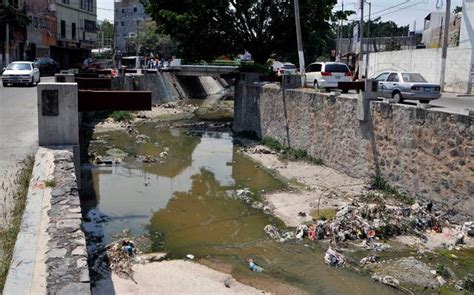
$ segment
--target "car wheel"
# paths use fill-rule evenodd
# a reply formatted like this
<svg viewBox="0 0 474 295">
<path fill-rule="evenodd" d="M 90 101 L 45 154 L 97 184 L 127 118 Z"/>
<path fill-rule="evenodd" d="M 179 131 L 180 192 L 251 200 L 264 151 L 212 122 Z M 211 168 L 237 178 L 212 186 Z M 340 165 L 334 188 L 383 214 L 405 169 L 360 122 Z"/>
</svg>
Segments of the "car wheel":
<svg viewBox="0 0 474 295">
<path fill-rule="evenodd" d="M 329 88 L 325 88 L 326 93 L 327 92 L 330 92 L 332 90 Z"/>
<path fill-rule="evenodd" d="M 427 104 L 431 101 L 429 100 L 419 100 L 420 103 Z"/>
<path fill-rule="evenodd" d="M 345 94 L 346 92 L 347 94 L 349 90 L 345 89 L 347 90 L 342 90 L 341 92 Z"/>
<path fill-rule="evenodd" d="M 33 76 L 31 80 L 31 81 L 28 85 L 28 86 L 32 86 L 31 87 L 35 85 L 34 79 L 35 80 Z"/>
<path fill-rule="evenodd" d="M 6 87 L 8 87 L 8 83 L 7 82 L 3 82 L 3 86 Z"/>
<path fill-rule="evenodd" d="M 403 100 L 402 96 L 400 92 L 397 91 L 393 93 L 392 96 L 392 97 L 395 101 L 395 103 L 399 103 L 403 102 Z"/>
<path fill-rule="evenodd" d="M 315 90 L 318 90 L 319 89 L 319 85 L 317 81 L 315 79 L 313 86 Z"/>
<path fill-rule="evenodd" d="M 41 81 L 41 77 L 39 77 L 37 82 L 36 85 L 38 85 Z"/>
</svg>

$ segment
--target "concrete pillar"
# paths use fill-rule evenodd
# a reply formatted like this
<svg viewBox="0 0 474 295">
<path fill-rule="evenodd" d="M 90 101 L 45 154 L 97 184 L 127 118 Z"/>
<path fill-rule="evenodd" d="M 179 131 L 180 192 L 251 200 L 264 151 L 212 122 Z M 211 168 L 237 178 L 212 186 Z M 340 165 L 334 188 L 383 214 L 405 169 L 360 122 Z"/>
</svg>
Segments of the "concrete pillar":
<svg viewBox="0 0 474 295">
<path fill-rule="evenodd" d="M 55 74 L 55 82 L 62 83 L 71 83 L 75 82 L 75 75 L 73 74 L 67 74 L 61 73 L 59 74 Z"/>
<path fill-rule="evenodd" d="M 366 79 L 365 82 L 365 91 L 360 91 L 358 97 L 357 107 L 356 111 L 357 119 L 360 121 L 365 122 L 369 118 L 370 106 L 370 101 L 378 99 L 377 93 L 378 85 L 378 81 L 371 79 Z"/>
<path fill-rule="evenodd" d="M 78 92 L 77 83 L 41 83 L 37 86 L 38 100 L 38 142 L 39 146 L 65 146 L 63 145 L 73 146 L 76 176 L 80 188 L 80 153 L 79 130 Z"/>
<path fill-rule="evenodd" d="M 78 109 L 78 90 L 77 83 L 40 83 L 37 88 L 38 94 L 38 118 L 39 138 L 38 142 L 40 146 L 59 145 L 79 145 L 79 132 Z"/>
</svg>

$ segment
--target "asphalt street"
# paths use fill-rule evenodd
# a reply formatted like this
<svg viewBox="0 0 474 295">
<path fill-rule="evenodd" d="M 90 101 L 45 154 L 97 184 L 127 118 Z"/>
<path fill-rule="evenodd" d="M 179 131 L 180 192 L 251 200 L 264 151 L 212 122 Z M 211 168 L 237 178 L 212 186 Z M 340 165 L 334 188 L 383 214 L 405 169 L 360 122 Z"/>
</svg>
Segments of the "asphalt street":
<svg viewBox="0 0 474 295">
<path fill-rule="evenodd" d="M 19 163 L 29 155 L 33 155 L 36 151 L 37 147 L 38 130 L 37 125 L 37 90 L 36 86 L 32 87 L 24 86 L 6 87 L 0 86 L 0 185 L 0 213 L 2 213 L 12 190 L 12 181 L 18 170 L 21 166 Z M 52 82 L 55 77 L 43 77 L 41 81 L 48 82 Z M 0 218 L 0 229 L 2 224 L 2 218 Z"/>
</svg>

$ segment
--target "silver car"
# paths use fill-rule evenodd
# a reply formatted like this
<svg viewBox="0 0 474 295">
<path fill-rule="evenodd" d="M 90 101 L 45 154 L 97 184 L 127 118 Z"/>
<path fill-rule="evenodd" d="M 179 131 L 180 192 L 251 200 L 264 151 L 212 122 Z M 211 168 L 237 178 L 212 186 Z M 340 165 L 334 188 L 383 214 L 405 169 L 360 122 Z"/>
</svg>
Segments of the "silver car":
<svg viewBox="0 0 474 295">
<path fill-rule="evenodd" d="M 418 100 L 422 103 L 429 103 L 429 101 L 437 99 L 441 97 L 440 88 L 439 84 L 428 83 L 421 74 L 417 73 L 397 72 L 385 72 L 380 74 L 374 79 L 378 81 L 378 95 L 382 97 L 393 98 L 398 103 L 399 103 L 406 99 L 413 100 Z"/>
</svg>

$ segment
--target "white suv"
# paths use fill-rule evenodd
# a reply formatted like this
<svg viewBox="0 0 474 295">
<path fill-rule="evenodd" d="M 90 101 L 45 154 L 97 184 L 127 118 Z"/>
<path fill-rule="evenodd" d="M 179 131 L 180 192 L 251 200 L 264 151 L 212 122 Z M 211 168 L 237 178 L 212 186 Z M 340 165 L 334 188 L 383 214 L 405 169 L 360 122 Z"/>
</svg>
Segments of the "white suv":
<svg viewBox="0 0 474 295">
<path fill-rule="evenodd" d="M 316 89 L 326 89 L 327 92 L 332 88 L 338 88 L 338 82 L 352 82 L 352 74 L 349 68 L 346 64 L 342 63 L 332 62 L 316 62 L 310 64 L 306 69 L 306 82 L 307 86 L 312 86 Z"/>
</svg>

